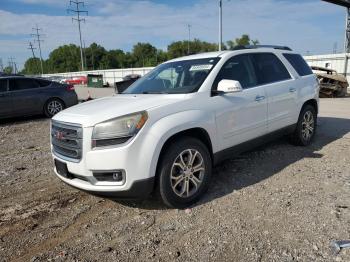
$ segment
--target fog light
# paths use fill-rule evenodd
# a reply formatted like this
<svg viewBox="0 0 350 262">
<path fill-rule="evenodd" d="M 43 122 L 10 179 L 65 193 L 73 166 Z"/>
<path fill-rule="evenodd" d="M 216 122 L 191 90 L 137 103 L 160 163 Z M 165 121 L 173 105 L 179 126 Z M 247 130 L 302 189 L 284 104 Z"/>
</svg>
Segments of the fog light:
<svg viewBox="0 0 350 262">
<path fill-rule="evenodd" d="M 123 170 L 118 170 L 114 171 L 105 171 L 93 172 L 93 176 L 95 177 L 97 181 L 112 182 L 119 182 L 123 181 L 124 178 L 124 174 Z"/>
</svg>

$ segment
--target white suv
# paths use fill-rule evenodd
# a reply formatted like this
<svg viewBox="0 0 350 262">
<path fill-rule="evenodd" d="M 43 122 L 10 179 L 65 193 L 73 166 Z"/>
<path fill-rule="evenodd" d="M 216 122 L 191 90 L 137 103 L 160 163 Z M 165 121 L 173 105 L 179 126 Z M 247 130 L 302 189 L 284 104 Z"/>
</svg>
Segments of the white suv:
<svg viewBox="0 0 350 262">
<path fill-rule="evenodd" d="M 247 47 L 237 50 L 198 54 L 172 60 L 160 65 L 129 87 L 124 93 L 83 103 L 58 113 L 52 120 L 51 133 L 52 150 L 57 176 L 67 184 L 93 194 L 122 198 L 144 198 L 152 192 L 158 192 L 166 205 L 181 208 L 194 204 L 208 188 L 212 172 L 212 166 L 221 161 L 281 135 L 290 134 L 295 144 L 307 146 L 315 135 L 318 109 L 319 85 L 311 70 L 301 56 L 293 52 L 288 47 L 271 47 Z"/>
</svg>

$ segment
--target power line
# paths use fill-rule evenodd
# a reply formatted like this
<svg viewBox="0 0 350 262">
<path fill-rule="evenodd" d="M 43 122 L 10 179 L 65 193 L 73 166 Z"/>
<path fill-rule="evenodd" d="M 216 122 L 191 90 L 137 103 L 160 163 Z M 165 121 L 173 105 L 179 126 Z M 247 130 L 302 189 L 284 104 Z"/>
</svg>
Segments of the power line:
<svg viewBox="0 0 350 262">
<path fill-rule="evenodd" d="M 42 75 L 43 73 L 43 63 L 41 48 L 41 42 L 43 42 L 43 40 L 39 38 L 44 35 L 39 33 L 39 31 L 43 29 L 37 27 L 39 26 L 37 24 L 35 28 L 33 28 L 31 29 L 36 31 L 36 33 L 33 33 L 30 35 L 37 38 L 33 41 L 38 43 L 40 57 L 41 73 Z"/>
<path fill-rule="evenodd" d="M 75 21 L 74 20 L 78 22 L 79 35 L 80 39 L 80 49 L 81 61 L 81 65 L 82 71 L 84 71 L 84 67 L 83 50 L 82 43 L 81 26 L 80 24 L 82 20 L 85 24 L 85 20 L 84 18 L 80 18 L 80 14 L 82 13 L 88 15 L 88 11 L 79 9 L 81 4 L 84 8 L 84 2 L 82 1 L 78 1 L 70 0 L 70 5 L 75 4 L 76 9 L 67 9 L 68 14 L 70 12 L 71 12 L 75 13 L 77 16 L 77 18 L 72 18 L 72 21 Z"/>
</svg>

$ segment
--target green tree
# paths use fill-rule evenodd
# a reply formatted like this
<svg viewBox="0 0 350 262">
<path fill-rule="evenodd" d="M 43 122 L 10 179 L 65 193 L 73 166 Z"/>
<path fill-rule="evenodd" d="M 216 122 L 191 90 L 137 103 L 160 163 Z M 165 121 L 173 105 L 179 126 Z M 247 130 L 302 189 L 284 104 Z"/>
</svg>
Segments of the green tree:
<svg viewBox="0 0 350 262">
<path fill-rule="evenodd" d="M 24 65 L 24 69 L 23 67 L 22 73 L 27 74 L 33 75 L 41 73 L 40 70 L 40 59 L 38 58 L 31 58 L 27 59 Z"/>
<path fill-rule="evenodd" d="M 134 56 L 135 66 L 136 67 L 145 67 L 154 65 L 155 63 L 156 58 L 157 50 L 154 46 L 148 43 L 137 43 L 137 44 L 133 46 L 132 52 L 132 56 Z"/>
<path fill-rule="evenodd" d="M 168 56 L 170 59 L 188 55 L 188 48 L 190 52 L 190 54 L 194 54 L 204 52 L 216 51 L 218 47 L 217 44 L 210 43 L 203 41 L 198 40 L 200 39 L 194 39 L 194 41 L 180 41 L 174 42 L 169 45 L 168 46 Z"/>
<path fill-rule="evenodd" d="M 237 46 L 255 45 L 259 44 L 259 42 L 258 40 L 254 40 L 250 39 L 250 36 L 246 34 L 243 34 L 241 37 L 237 38 L 234 40 L 230 40 L 226 42 L 228 47 L 228 49 L 232 50 L 233 49 Z"/>
<path fill-rule="evenodd" d="M 3 71 L 5 74 L 12 74 L 13 73 L 13 69 L 12 66 L 8 66 L 4 68 Z"/>
<path fill-rule="evenodd" d="M 69 44 L 71 45 L 67 45 L 61 46 L 57 48 L 50 53 L 48 61 L 46 61 L 46 66 L 47 64 L 51 72 L 60 72 L 79 71 L 81 66 L 80 55 L 80 51 L 79 47 L 73 44 Z"/>
</svg>

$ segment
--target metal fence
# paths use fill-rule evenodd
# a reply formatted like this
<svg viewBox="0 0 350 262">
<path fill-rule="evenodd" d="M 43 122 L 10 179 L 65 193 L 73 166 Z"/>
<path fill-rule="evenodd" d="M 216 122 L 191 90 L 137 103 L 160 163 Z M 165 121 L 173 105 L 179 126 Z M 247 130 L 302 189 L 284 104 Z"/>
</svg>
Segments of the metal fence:
<svg viewBox="0 0 350 262">
<path fill-rule="evenodd" d="M 116 69 L 100 70 L 96 70 L 73 72 L 62 73 L 50 74 L 45 74 L 42 76 L 55 76 L 70 77 L 85 76 L 88 74 L 98 74 L 103 75 L 103 80 L 104 84 L 108 84 L 112 86 L 116 81 L 121 81 L 124 76 L 132 74 L 138 74 L 142 76 L 148 73 L 154 67 L 145 67 L 141 68 L 134 68 Z M 328 68 L 336 70 L 340 74 L 346 74 L 346 75 L 350 83 L 350 75 L 348 63 L 347 58 L 350 54 L 341 53 L 337 54 L 331 54 L 321 55 L 303 56 L 310 66 L 319 66 Z"/>
<path fill-rule="evenodd" d="M 154 68 L 152 67 L 144 67 L 142 68 L 133 68 L 119 69 L 97 70 L 84 71 L 74 72 L 59 73 L 51 74 L 46 74 L 42 75 L 43 77 L 58 76 L 68 78 L 82 76 L 87 76 L 87 74 L 92 74 L 103 75 L 103 80 L 104 84 L 108 84 L 112 86 L 116 82 L 121 81 L 124 76 L 132 74 L 138 74 L 142 76 L 146 74 Z"/>
</svg>

